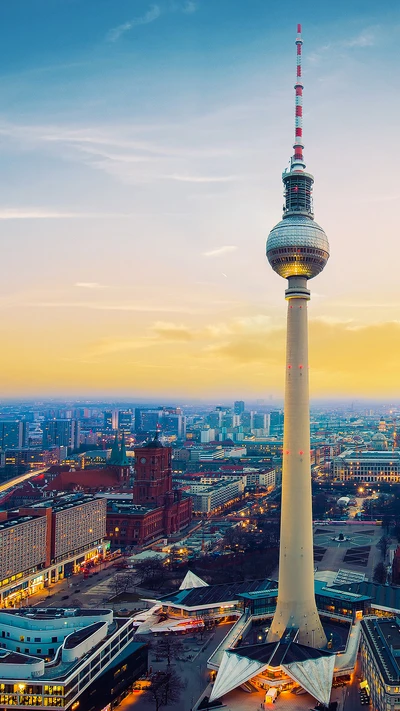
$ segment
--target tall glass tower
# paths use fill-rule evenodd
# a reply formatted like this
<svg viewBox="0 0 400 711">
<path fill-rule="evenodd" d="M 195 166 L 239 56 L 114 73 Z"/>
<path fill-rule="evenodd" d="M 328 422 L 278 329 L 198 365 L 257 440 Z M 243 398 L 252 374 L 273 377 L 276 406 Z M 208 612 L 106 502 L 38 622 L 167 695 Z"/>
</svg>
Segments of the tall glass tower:
<svg viewBox="0 0 400 711">
<path fill-rule="evenodd" d="M 308 329 L 307 302 L 310 298 L 307 281 L 322 272 L 329 257 L 329 243 L 323 230 L 314 220 L 312 200 L 313 176 L 305 171 L 302 130 L 302 100 L 303 90 L 301 64 L 302 49 L 301 26 L 298 24 L 296 41 L 297 53 L 297 73 L 295 87 L 295 136 L 294 151 L 289 168 L 282 174 L 285 201 L 282 220 L 270 231 L 266 248 L 267 258 L 274 271 L 289 281 L 284 295 L 288 302 L 287 325 L 286 367 L 281 522 L 278 596 L 277 607 L 268 635 L 268 641 L 279 641 L 287 628 L 298 629 L 298 643 L 317 648 L 325 647 L 326 639 L 315 604 L 312 520 L 311 469 L 310 464 L 310 432 L 308 366 Z"/>
</svg>

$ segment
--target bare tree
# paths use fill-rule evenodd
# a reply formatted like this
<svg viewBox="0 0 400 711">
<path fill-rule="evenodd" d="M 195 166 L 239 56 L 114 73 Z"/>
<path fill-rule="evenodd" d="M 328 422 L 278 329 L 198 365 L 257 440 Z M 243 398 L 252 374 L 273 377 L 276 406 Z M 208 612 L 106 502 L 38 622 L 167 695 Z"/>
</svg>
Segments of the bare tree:
<svg viewBox="0 0 400 711">
<path fill-rule="evenodd" d="M 379 584 L 384 584 L 386 581 L 387 574 L 385 564 L 384 566 L 383 562 L 379 562 L 375 567 L 373 574 L 373 581 Z"/>
<path fill-rule="evenodd" d="M 380 549 L 383 560 L 385 560 L 388 547 L 389 541 L 388 537 L 384 536 L 378 541 L 378 546 Z"/>
<path fill-rule="evenodd" d="M 156 587 L 161 585 L 165 578 L 165 569 L 162 558 L 160 556 L 157 556 L 136 562 L 135 566 L 136 572 L 139 575 L 140 583 L 143 584 Z"/>
<path fill-rule="evenodd" d="M 146 693 L 155 706 L 155 711 L 159 711 L 160 707 L 165 705 L 178 703 L 181 693 L 185 686 L 177 674 L 174 670 L 169 670 L 164 672 L 158 672 L 152 675 L 149 686 Z"/>
<path fill-rule="evenodd" d="M 183 653 L 184 649 L 182 642 L 175 636 L 168 634 L 163 634 L 162 636 L 156 639 L 151 643 L 151 647 L 157 657 L 162 658 L 167 661 L 167 666 L 171 666 L 171 660 L 179 657 Z"/>
<path fill-rule="evenodd" d="M 123 572 L 116 574 L 113 578 L 113 585 L 115 597 L 122 593 L 124 593 L 130 588 L 134 586 L 134 575 L 130 572 Z"/>
</svg>

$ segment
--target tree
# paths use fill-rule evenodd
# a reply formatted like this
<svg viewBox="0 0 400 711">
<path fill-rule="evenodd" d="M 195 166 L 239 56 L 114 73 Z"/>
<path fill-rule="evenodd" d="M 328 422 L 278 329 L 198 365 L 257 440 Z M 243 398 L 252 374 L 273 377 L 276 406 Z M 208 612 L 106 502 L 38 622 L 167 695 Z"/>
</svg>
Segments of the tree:
<svg viewBox="0 0 400 711">
<path fill-rule="evenodd" d="M 185 686 L 175 671 L 170 669 L 170 670 L 153 674 L 150 680 L 150 685 L 146 692 L 152 702 L 154 703 L 156 711 L 159 711 L 160 707 L 170 704 L 175 704 L 180 700 L 181 693 Z"/>
<path fill-rule="evenodd" d="M 379 562 L 376 566 L 374 570 L 373 577 L 374 582 L 378 583 L 379 584 L 384 584 L 386 581 L 386 568 L 383 562 Z"/>
<path fill-rule="evenodd" d="M 392 522 L 392 520 L 390 514 L 384 514 L 382 518 L 382 527 L 386 534 L 388 534 L 389 533 Z"/>
<path fill-rule="evenodd" d="M 136 572 L 139 576 L 140 584 L 148 585 L 151 587 L 159 587 L 165 579 L 165 568 L 161 556 L 156 556 L 135 562 L 135 568 Z"/>
<path fill-rule="evenodd" d="M 182 642 L 175 636 L 167 634 L 163 634 L 162 636 L 156 639 L 150 644 L 157 657 L 160 657 L 167 661 L 167 666 L 171 666 L 171 660 L 179 657 L 183 653 L 184 649 Z"/>
<path fill-rule="evenodd" d="M 114 576 L 113 581 L 114 592 L 115 596 L 126 592 L 130 588 L 134 586 L 134 575 L 130 572 L 122 572 Z"/>
<path fill-rule="evenodd" d="M 378 546 L 380 549 L 383 560 L 385 560 L 389 542 L 389 540 L 386 536 L 382 536 L 378 543 Z"/>
</svg>

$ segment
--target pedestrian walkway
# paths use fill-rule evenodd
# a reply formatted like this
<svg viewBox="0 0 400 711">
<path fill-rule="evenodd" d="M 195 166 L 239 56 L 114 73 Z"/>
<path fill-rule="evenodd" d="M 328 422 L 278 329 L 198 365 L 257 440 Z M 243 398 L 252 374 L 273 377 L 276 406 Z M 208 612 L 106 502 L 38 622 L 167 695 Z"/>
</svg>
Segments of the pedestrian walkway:
<svg viewBox="0 0 400 711">
<path fill-rule="evenodd" d="M 95 585 L 81 592 L 81 595 L 88 595 L 92 597 L 99 597 L 108 599 L 114 592 L 113 581 L 108 578 L 106 578 Z"/>
</svg>

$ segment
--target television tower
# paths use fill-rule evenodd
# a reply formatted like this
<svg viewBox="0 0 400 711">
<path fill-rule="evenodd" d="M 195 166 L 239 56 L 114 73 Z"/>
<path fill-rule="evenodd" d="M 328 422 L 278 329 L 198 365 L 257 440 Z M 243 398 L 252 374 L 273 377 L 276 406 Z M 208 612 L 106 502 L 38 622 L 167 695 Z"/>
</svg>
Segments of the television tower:
<svg viewBox="0 0 400 711">
<path fill-rule="evenodd" d="M 268 237 L 266 251 L 268 260 L 274 271 L 289 281 L 284 295 L 288 301 L 284 419 L 281 526 L 278 594 L 277 607 L 268 635 L 268 642 L 280 640 L 288 627 L 298 629 L 297 642 L 315 648 L 323 648 L 327 641 L 317 610 L 314 591 L 314 577 L 310 451 L 310 432 L 308 366 L 308 333 L 307 302 L 310 298 L 307 281 L 322 272 L 329 257 L 329 244 L 323 229 L 314 221 L 312 199 L 313 176 L 305 171 L 302 129 L 302 101 L 303 89 L 301 65 L 302 51 L 301 25 L 297 25 L 296 41 L 297 55 L 297 71 L 295 87 L 295 133 L 294 152 L 289 167 L 282 175 L 285 201 L 282 220 L 272 229 Z"/>
</svg>

